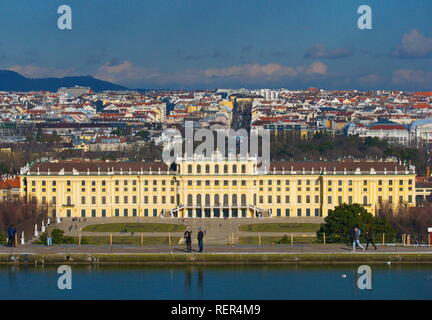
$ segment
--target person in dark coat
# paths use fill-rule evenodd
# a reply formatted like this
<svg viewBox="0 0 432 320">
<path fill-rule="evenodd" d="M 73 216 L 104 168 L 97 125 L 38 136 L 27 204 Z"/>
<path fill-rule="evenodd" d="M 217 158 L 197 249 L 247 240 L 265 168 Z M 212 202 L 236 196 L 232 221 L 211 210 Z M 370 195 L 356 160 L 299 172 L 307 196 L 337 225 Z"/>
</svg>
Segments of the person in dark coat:
<svg viewBox="0 0 432 320">
<path fill-rule="evenodd" d="M 353 227 L 349 230 L 348 237 L 349 241 L 349 245 L 351 246 L 354 240 L 355 231 L 355 227 Z"/>
<path fill-rule="evenodd" d="M 187 252 L 191 252 L 192 250 L 191 243 L 192 245 L 192 232 L 188 226 L 184 234 L 184 238 L 186 243 L 187 248 Z"/>
<path fill-rule="evenodd" d="M 197 236 L 198 244 L 199 248 L 199 252 L 203 252 L 203 244 L 204 232 L 201 227 L 200 229 L 199 227 L 199 230 Z"/>
<path fill-rule="evenodd" d="M 372 244 L 373 245 L 375 250 L 377 250 L 377 248 L 373 241 L 373 231 L 374 230 L 370 229 L 366 232 L 366 251 L 368 248 L 369 244 Z"/>
<path fill-rule="evenodd" d="M 14 247 L 16 246 L 15 242 L 16 230 L 14 225 L 12 225 L 8 228 L 7 233 L 8 231 L 8 246 L 12 246 Z"/>
</svg>

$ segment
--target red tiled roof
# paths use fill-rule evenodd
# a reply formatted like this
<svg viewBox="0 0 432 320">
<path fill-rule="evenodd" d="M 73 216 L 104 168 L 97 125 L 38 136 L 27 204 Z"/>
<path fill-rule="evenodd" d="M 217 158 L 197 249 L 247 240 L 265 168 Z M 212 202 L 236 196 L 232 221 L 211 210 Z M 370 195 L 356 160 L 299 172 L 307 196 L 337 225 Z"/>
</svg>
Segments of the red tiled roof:
<svg viewBox="0 0 432 320">
<path fill-rule="evenodd" d="M 371 130 L 406 130 L 406 128 L 402 125 L 392 124 L 390 125 L 375 125 L 369 128 Z"/>
<path fill-rule="evenodd" d="M 380 162 L 358 161 L 334 161 L 330 162 L 318 161 L 306 161 L 302 162 L 271 162 L 269 171 L 273 171 L 274 168 L 276 171 L 280 171 L 284 170 L 288 172 L 292 167 L 294 171 L 300 171 L 304 170 L 309 172 L 312 168 L 317 174 L 320 170 L 325 170 L 328 172 L 334 171 L 343 172 L 345 168 L 348 173 L 354 171 L 358 168 L 363 172 L 370 171 L 372 168 L 376 171 L 383 172 L 385 168 L 389 172 L 394 172 L 396 168 L 396 170 L 400 173 L 404 172 L 407 168 L 403 165 L 401 165 L 396 162 Z"/>
<path fill-rule="evenodd" d="M 141 171 L 146 171 L 158 172 L 159 169 L 166 172 L 169 166 L 162 162 L 110 162 L 94 161 L 90 162 L 82 161 L 61 161 L 63 162 L 51 163 L 38 163 L 33 165 L 30 169 L 30 173 L 40 172 L 46 174 L 49 168 L 50 174 L 56 174 L 63 169 L 65 175 L 71 175 L 74 169 L 81 174 L 86 174 L 88 171 L 94 173 L 96 172 L 105 173 L 113 171 L 118 174 L 122 171 L 126 175 L 129 170 L 135 172 Z"/>
<path fill-rule="evenodd" d="M 15 179 L 0 180 L 0 189 L 7 189 L 16 188 L 20 188 L 20 178 L 18 177 L 13 178 Z"/>
</svg>

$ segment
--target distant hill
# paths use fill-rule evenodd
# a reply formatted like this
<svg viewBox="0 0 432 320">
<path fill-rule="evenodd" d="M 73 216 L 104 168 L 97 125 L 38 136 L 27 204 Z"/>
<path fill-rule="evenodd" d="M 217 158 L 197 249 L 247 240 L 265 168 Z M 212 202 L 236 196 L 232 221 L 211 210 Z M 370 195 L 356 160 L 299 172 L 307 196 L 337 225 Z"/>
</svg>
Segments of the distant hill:
<svg viewBox="0 0 432 320">
<path fill-rule="evenodd" d="M 76 85 L 90 87 L 95 91 L 116 90 L 126 90 L 128 88 L 88 76 L 75 76 L 59 78 L 27 78 L 14 71 L 6 70 L 0 70 L 0 91 L 56 91 L 62 87 L 72 87 Z"/>
</svg>

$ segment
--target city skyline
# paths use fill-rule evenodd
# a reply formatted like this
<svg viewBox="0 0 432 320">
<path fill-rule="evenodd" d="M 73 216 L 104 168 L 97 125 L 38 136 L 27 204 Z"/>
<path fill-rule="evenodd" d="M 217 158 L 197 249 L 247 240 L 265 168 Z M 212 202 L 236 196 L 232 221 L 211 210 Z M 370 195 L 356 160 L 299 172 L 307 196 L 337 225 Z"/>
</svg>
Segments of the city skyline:
<svg viewBox="0 0 432 320">
<path fill-rule="evenodd" d="M 432 81 L 432 31 L 428 24 L 428 12 L 432 5 L 421 1 L 384 3 L 377 0 L 366 3 L 372 8 L 373 30 L 359 30 L 357 26 L 359 1 L 310 1 L 307 6 L 297 1 L 271 1 L 201 2 L 193 0 L 161 3 L 153 1 L 93 2 L 69 3 L 62 1 L 37 2 L 30 0 L 17 3 L 0 4 L 2 30 L 6 30 L 0 43 L 0 69 L 12 70 L 31 78 L 89 75 L 131 88 L 161 88 L 182 89 L 230 87 L 258 87 L 299 89 L 311 86 L 327 89 L 396 89 L 412 91 L 428 90 Z M 57 29 L 58 7 L 65 4 L 72 6 L 73 30 Z"/>
</svg>

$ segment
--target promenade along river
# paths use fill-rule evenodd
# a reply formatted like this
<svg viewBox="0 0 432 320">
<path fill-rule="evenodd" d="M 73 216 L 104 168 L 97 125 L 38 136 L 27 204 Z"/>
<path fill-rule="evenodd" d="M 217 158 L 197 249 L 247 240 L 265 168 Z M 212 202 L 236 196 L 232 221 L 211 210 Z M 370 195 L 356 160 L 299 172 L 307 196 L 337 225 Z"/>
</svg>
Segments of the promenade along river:
<svg viewBox="0 0 432 320">
<path fill-rule="evenodd" d="M 40 266 L 18 265 L 0 265 L 0 299 L 261 299 L 432 299 L 432 264 L 383 264 L 371 264 L 371 289 L 359 289 L 358 267 L 362 264 L 302 265 L 266 265 L 262 264 L 252 265 L 179 265 L 175 266 L 159 265 L 72 265 L 72 290 L 59 290 L 57 281 L 61 275 L 57 273 L 57 266 L 51 265 Z"/>
</svg>

